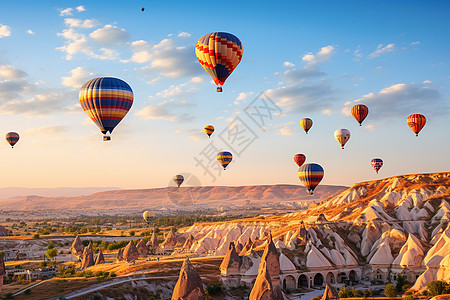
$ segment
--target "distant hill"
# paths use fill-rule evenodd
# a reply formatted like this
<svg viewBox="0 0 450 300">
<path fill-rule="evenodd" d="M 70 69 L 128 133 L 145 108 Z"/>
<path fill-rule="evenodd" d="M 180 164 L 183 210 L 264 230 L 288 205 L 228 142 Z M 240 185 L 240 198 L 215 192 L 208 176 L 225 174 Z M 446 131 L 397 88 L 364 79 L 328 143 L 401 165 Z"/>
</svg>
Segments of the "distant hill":
<svg viewBox="0 0 450 300">
<path fill-rule="evenodd" d="M 50 188 L 35 188 L 13 187 L 9 187 L 7 188 L 0 188 L 0 200 L 16 197 L 32 195 L 42 196 L 47 197 L 71 197 L 85 195 L 89 195 L 94 193 L 112 190 L 117 190 L 121 188 L 115 187 L 95 187 L 73 188 L 68 187 Z"/>
</svg>

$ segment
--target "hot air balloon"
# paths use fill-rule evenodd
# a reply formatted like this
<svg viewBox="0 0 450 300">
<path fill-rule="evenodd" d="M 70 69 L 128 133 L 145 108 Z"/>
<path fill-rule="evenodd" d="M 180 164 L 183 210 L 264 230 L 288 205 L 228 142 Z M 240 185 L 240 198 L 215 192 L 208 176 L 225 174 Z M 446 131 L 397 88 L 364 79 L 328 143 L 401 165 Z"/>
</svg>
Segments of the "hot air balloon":
<svg viewBox="0 0 450 300">
<path fill-rule="evenodd" d="M 324 176 L 324 172 L 323 168 L 319 165 L 314 163 L 308 163 L 310 164 L 305 164 L 301 166 L 298 170 L 298 175 L 300 180 L 306 187 L 310 195 L 311 194 L 312 195 L 315 188 L 320 182 Z"/>
<path fill-rule="evenodd" d="M 228 77 L 241 61 L 243 54 L 243 49 L 241 41 L 237 37 L 232 34 L 223 32 L 213 32 L 205 35 L 198 40 L 195 48 L 195 52 L 199 62 L 212 78 L 217 86 L 217 92 L 222 92 L 222 86 Z"/>
<path fill-rule="evenodd" d="M 354 105 L 351 109 L 351 112 L 353 116 L 358 122 L 361 127 L 361 125 L 362 123 L 367 116 L 369 111 L 367 106 L 366 106 L 362 104 L 356 104 L 358 105 Z"/>
<path fill-rule="evenodd" d="M 294 159 L 295 163 L 299 166 L 297 167 L 301 167 L 301 165 L 305 162 L 306 158 L 306 156 L 302 154 L 296 154 L 294 155 Z"/>
<path fill-rule="evenodd" d="M 142 6 L 141 11 L 144 12 L 145 8 L 143 7 Z"/>
<path fill-rule="evenodd" d="M 143 217 L 146 222 L 149 223 L 155 216 L 154 212 L 149 211 L 145 211 L 143 214 Z"/>
<path fill-rule="evenodd" d="M 180 186 L 183 182 L 184 181 L 184 177 L 181 175 L 175 175 L 173 179 L 177 186 L 177 187 L 181 187 Z"/>
<path fill-rule="evenodd" d="M 205 133 L 209 136 L 207 137 L 210 137 L 214 131 L 215 130 L 213 125 L 208 125 L 204 127 L 204 129 Z"/>
<path fill-rule="evenodd" d="M 19 134 L 15 132 L 10 132 L 6 134 L 6 141 L 11 145 L 12 149 L 17 142 L 18 142 L 19 138 Z"/>
<path fill-rule="evenodd" d="M 309 118 L 305 118 L 300 121 L 300 126 L 302 127 L 306 134 L 307 134 L 309 130 L 312 126 L 313 125 L 313 121 Z"/>
<path fill-rule="evenodd" d="M 414 133 L 418 136 L 418 134 L 425 125 L 426 123 L 426 119 L 424 115 L 418 114 L 411 114 L 407 119 L 407 123 L 408 125 Z"/>
<path fill-rule="evenodd" d="M 90 117 L 99 128 L 104 135 L 103 140 L 110 140 L 110 136 L 106 135 L 108 131 L 111 134 L 113 130 L 125 116 L 130 109 L 133 103 L 133 92 L 130 86 L 125 81 L 111 77 L 101 77 L 99 78 L 91 79 L 82 86 L 79 95 L 80 104 L 89 117 Z"/>
<path fill-rule="evenodd" d="M 231 153 L 226 151 L 223 151 L 218 153 L 217 158 L 218 162 L 221 164 L 225 171 L 228 165 L 232 160 L 232 155 Z"/>
<path fill-rule="evenodd" d="M 383 165 L 383 163 L 382 159 L 376 158 L 375 158 L 371 160 L 371 164 L 374 169 L 378 175 L 378 172 Z"/>
<path fill-rule="evenodd" d="M 334 132 L 335 139 L 339 142 L 340 146 L 341 144 L 342 149 L 344 149 L 344 145 L 347 143 L 350 138 L 350 131 L 346 129 L 339 129 Z"/>
</svg>

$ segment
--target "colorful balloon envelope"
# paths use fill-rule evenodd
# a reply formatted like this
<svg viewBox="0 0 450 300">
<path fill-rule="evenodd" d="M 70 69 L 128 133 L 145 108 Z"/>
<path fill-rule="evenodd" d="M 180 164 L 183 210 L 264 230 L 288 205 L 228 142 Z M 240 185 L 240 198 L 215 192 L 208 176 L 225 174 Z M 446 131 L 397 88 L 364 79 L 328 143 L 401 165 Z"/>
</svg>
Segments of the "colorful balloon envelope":
<svg viewBox="0 0 450 300">
<path fill-rule="evenodd" d="M 335 139 L 339 142 L 340 146 L 341 144 L 342 149 L 344 149 L 344 145 L 347 143 L 350 138 L 351 135 L 349 130 L 345 129 L 339 129 L 334 132 Z"/>
<path fill-rule="evenodd" d="M 418 136 L 418 134 L 426 124 L 426 118 L 424 115 L 418 114 L 411 114 L 407 119 L 407 123 L 408 125 L 414 133 Z"/>
<path fill-rule="evenodd" d="M 241 61 L 243 54 L 243 49 L 241 41 L 237 37 L 232 34 L 224 32 L 213 32 L 205 35 L 198 40 L 195 48 L 195 52 L 198 60 L 202 66 L 212 78 L 217 86 L 217 92 L 222 92 L 222 86 L 229 76 Z"/>
<path fill-rule="evenodd" d="M 306 160 L 306 156 L 302 154 L 295 154 L 294 156 L 294 160 L 295 162 L 298 166 L 299 167 L 303 166 L 302 165 Z"/>
<path fill-rule="evenodd" d="M 232 155 L 231 153 L 226 151 L 223 151 L 218 153 L 217 158 L 218 162 L 221 164 L 225 171 L 228 165 L 232 160 Z"/>
<path fill-rule="evenodd" d="M 298 176 L 300 180 L 305 186 L 310 194 L 312 195 L 314 190 L 321 181 L 324 175 L 324 171 L 322 167 L 320 165 L 313 163 L 308 163 L 310 164 L 305 164 L 301 166 L 298 170 Z"/>
<path fill-rule="evenodd" d="M 351 112 L 354 118 L 355 118 L 361 127 L 362 123 L 367 116 L 369 111 L 367 106 L 366 106 L 362 104 L 357 104 L 352 107 Z"/>
<path fill-rule="evenodd" d="M 181 175 L 175 175 L 173 179 L 177 186 L 177 187 L 181 187 L 180 186 L 183 182 L 184 181 L 184 177 Z"/>
<path fill-rule="evenodd" d="M 110 136 L 106 136 L 107 132 L 111 133 L 128 112 L 133 104 L 133 92 L 130 86 L 123 80 L 111 77 L 101 77 L 90 80 L 83 85 L 79 93 L 79 100 L 82 107 L 87 114 L 99 128 L 104 135 L 105 133 L 104 140 L 109 140 Z"/>
<path fill-rule="evenodd" d="M 378 158 L 375 158 L 371 160 L 371 164 L 374 169 L 378 175 L 378 172 L 383 165 L 383 161 L 382 160 Z"/>
<path fill-rule="evenodd" d="M 149 211 L 145 211 L 143 214 L 143 217 L 144 219 L 147 223 L 151 221 L 155 216 L 154 212 Z"/>
<path fill-rule="evenodd" d="M 305 132 L 307 135 L 308 133 L 308 132 L 312 126 L 313 125 L 313 121 L 309 118 L 304 118 L 300 121 L 300 125 Z"/>
<path fill-rule="evenodd" d="M 208 125 L 204 127 L 204 129 L 205 133 L 209 136 L 207 137 L 210 137 L 214 131 L 215 130 L 213 125 Z"/>
<path fill-rule="evenodd" d="M 18 142 L 19 138 L 20 138 L 18 133 L 14 132 L 10 132 L 6 134 L 6 141 L 11 145 L 12 149 L 17 142 Z"/>
</svg>

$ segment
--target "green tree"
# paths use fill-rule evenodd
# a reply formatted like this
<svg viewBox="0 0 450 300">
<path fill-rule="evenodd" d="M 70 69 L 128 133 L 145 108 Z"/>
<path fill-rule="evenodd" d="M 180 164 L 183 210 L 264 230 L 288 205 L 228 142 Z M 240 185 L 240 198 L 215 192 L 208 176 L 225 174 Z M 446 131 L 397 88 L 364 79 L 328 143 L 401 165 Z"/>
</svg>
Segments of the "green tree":
<svg viewBox="0 0 450 300">
<path fill-rule="evenodd" d="M 41 236 L 37 233 L 35 234 L 34 234 L 33 238 L 35 239 L 39 239 L 40 237 Z"/>
<path fill-rule="evenodd" d="M 338 294 L 339 298 L 349 298 L 351 296 L 351 292 L 348 288 L 344 286 L 339 292 Z"/>
<path fill-rule="evenodd" d="M 404 287 L 405 285 L 409 285 L 409 281 L 408 283 L 406 276 L 402 275 L 398 275 L 397 277 L 396 290 L 399 294 L 400 293 L 404 292 Z"/>
<path fill-rule="evenodd" d="M 56 257 L 58 253 L 56 248 L 51 248 L 53 249 L 48 249 L 46 253 L 46 256 L 50 259 L 48 260 L 52 260 L 55 256 Z"/>
<path fill-rule="evenodd" d="M 434 296 L 443 294 L 445 290 L 449 288 L 449 284 L 444 281 L 438 280 L 434 281 L 432 281 L 427 284 L 427 289 L 430 295 Z"/>
<path fill-rule="evenodd" d="M 387 284 L 384 291 L 384 295 L 389 298 L 391 297 L 395 297 L 397 294 L 395 287 L 391 284 Z"/>
<path fill-rule="evenodd" d="M 50 241 L 48 244 L 48 249 L 53 249 L 54 248 L 54 244 L 53 241 Z"/>
</svg>

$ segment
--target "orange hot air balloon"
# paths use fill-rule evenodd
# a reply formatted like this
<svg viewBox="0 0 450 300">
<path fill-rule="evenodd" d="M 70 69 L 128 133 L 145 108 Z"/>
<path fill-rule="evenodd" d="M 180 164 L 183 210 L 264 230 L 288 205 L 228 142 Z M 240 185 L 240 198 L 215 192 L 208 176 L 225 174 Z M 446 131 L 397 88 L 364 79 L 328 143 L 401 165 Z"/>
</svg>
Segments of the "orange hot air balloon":
<svg viewBox="0 0 450 300">
<path fill-rule="evenodd" d="M 418 134 L 426 124 L 426 118 L 424 115 L 418 114 L 411 114 L 407 119 L 407 123 L 408 125 L 414 133 L 418 136 Z"/>
<path fill-rule="evenodd" d="M 301 166 L 306 160 L 306 156 L 302 154 L 295 154 L 294 159 L 295 163 L 299 166 L 297 167 L 301 167 Z"/>
<path fill-rule="evenodd" d="M 361 125 L 362 123 L 367 116 L 369 111 L 367 106 L 366 106 L 362 104 L 357 104 L 352 107 L 351 112 L 353 116 L 358 122 L 361 127 Z"/>
<path fill-rule="evenodd" d="M 6 141 L 11 145 L 12 149 L 17 142 L 18 142 L 19 138 L 20 138 L 18 133 L 14 132 L 10 132 L 6 134 Z"/>
<path fill-rule="evenodd" d="M 204 130 L 205 132 L 208 136 L 209 137 L 213 134 L 214 130 L 215 130 L 213 125 L 208 125 L 204 127 Z"/>
<path fill-rule="evenodd" d="M 313 123 L 313 121 L 309 118 L 305 118 L 300 121 L 300 125 L 305 132 L 307 135 L 309 130 L 312 127 Z"/>
</svg>

